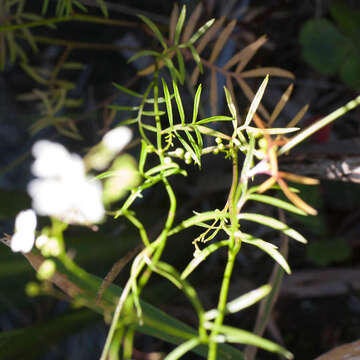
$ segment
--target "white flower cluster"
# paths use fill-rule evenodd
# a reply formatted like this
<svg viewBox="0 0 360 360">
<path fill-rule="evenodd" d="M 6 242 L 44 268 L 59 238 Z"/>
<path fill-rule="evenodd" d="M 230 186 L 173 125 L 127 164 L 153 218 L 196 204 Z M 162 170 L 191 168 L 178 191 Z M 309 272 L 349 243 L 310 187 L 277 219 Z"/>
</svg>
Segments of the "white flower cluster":
<svg viewBox="0 0 360 360">
<path fill-rule="evenodd" d="M 35 238 L 35 231 L 37 223 L 36 214 L 32 209 L 28 209 L 20 212 L 17 216 L 15 222 L 15 232 L 11 239 L 11 248 L 13 252 L 17 252 L 22 251 L 20 252 L 26 253 L 30 252 L 34 244 Z"/>
<path fill-rule="evenodd" d="M 33 200 L 33 208 L 40 215 L 53 216 L 69 224 L 90 224 L 100 222 L 103 218 L 105 213 L 102 201 L 102 190 L 101 183 L 97 180 L 91 180 L 86 177 L 85 168 L 81 157 L 75 154 L 70 154 L 62 145 L 45 140 L 41 140 L 33 146 L 33 153 L 35 161 L 32 167 L 32 172 L 37 178 L 29 183 L 28 187 L 28 191 Z"/>
<path fill-rule="evenodd" d="M 37 177 L 28 184 L 28 191 L 32 199 L 32 209 L 21 211 L 17 216 L 15 222 L 15 231 L 11 241 L 11 249 L 15 252 L 20 251 L 24 253 L 31 251 L 35 241 L 35 231 L 37 222 L 34 210 L 40 215 L 56 217 L 65 223 L 87 225 L 102 222 L 105 212 L 102 198 L 103 194 L 100 180 L 90 179 L 86 176 L 86 172 L 83 160 L 79 155 L 69 153 L 63 145 L 46 140 L 40 140 L 33 147 L 32 152 L 35 158 L 32 168 L 32 173 Z M 132 134 L 131 130 L 125 127 L 119 127 L 105 134 L 102 142 L 114 155 L 122 150 L 131 139 Z"/>
</svg>

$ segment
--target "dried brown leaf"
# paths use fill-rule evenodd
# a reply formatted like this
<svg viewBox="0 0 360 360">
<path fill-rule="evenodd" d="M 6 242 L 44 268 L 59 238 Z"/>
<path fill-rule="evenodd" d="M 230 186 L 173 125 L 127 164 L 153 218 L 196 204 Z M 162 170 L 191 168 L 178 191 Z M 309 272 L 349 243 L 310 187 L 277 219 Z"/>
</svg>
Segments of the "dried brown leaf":
<svg viewBox="0 0 360 360">
<path fill-rule="evenodd" d="M 308 103 L 307 105 L 304 106 L 295 116 L 287 125 L 286 127 L 295 127 L 298 123 L 303 117 L 307 111 L 309 107 Z"/>
<path fill-rule="evenodd" d="M 196 66 L 191 76 L 190 80 L 192 85 L 195 86 L 198 80 L 198 78 L 200 74 L 200 70 L 198 66 Z"/>
<path fill-rule="evenodd" d="M 249 100 L 251 102 L 252 102 L 255 96 L 254 92 L 252 90 L 242 78 L 238 76 L 235 76 L 235 78 L 246 96 Z M 262 104 L 259 104 L 258 109 L 258 110 L 267 121 L 269 120 L 270 116 L 269 112 L 268 112 Z"/>
<path fill-rule="evenodd" d="M 179 14 L 179 8 L 176 2 L 171 13 L 170 19 L 169 30 L 169 39 L 171 44 L 175 43 L 174 42 L 175 33 L 176 25 L 178 20 Z"/>
<path fill-rule="evenodd" d="M 290 190 L 285 181 L 283 180 L 279 177 L 277 181 L 283 192 L 286 197 L 296 206 L 300 209 L 307 213 L 311 215 L 317 215 L 317 211 L 309 205 L 298 196 Z"/>
<path fill-rule="evenodd" d="M 225 65 L 224 68 L 226 70 L 231 68 L 231 67 L 239 62 L 235 72 L 239 73 L 240 72 L 244 69 L 247 64 L 255 54 L 260 47 L 267 41 L 267 37 L 266 36 L 262 36 L 254 42 L 250 44 L 246 47 L 233 56 Z"/>
<path fill-rule="evenodd" d="M 236 24 L 236 20 L 233 20 L 224 28 L 217 40 L 214 46 L 210 57 L 209 62 L 212 63 L 216 60 L 224 46 L 225 46 L 227 40 L 231 34 Z"/>
<path fill-rule="evenodd" d="M 200 17 L 203 7 L 201 2 L 200 2 L 195 9 L 191 15 L 184 29 L 182 40 L 183 43 L 187 42 L 191 37 L 193 35 L 195 27 Z"/>
<path fill-rule="evenodd" d="M 266 75 L 282 77 L 293 79 L 295 78 L 294 74 L 288 71 L 284 70 L 280 68 L 272 67 L 263 67 L 261 68 L 255 69 L 244 72 L 243 73 L 237 75 L 243 78 L 262 77 L 266 76 Z"/>
<path fill-rule="evenodd" d="M 257 192 L 260 193 L 260 194 L 265 192 L 273 186 L 276 182 L 276 178 L 275 177 L 271 177 L 265 181 L 258 187 Z"/>
<path fill-rule="evenodd" d="M 203 51 L 206 46 L 213 38 L 221 27 L 225 19 L 226 18 L 222 17 L 216 21 L 212 26 L 205 34 L 200 40 L 196 48 L 196 49 L 199 54 Z"/>
<path fill-rule="evenodd" d="M 319 184 L 320 181 L 317 179 L 312 178 L 291 173 L 280 171 L 279 174 L 282 178 L 285 178 L 290 181 L 307 185 L 315 185 Z"/>
<path fill-rule="evenodd" d="M 211 112 L 212 116 L 215 116 L 217 113 L 217 100 L 218 102 L 217 93 L 217 75 L 215 70 L 211 70 L 211 74 L 210 93 L 210 102 Z"/>
<path fill-rule="evenodd" d="M 290 97 L 293 90 L 293 84 L 290 84 L 288 88 L 286 90 L 281 97 L 279 101 L 276 105 L 270 117 L 269 124 L 270 127 L 279 115 L 285 106 Z"/>
</svg>

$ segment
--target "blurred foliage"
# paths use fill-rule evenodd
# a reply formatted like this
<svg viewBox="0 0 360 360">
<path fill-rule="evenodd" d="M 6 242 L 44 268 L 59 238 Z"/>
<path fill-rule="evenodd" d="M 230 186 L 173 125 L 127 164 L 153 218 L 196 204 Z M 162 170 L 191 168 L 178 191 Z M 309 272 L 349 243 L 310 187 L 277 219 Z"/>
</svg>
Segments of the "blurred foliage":
<svg viewBox="0 0 360 360">
<path fill-rule="evenodd" d="M 342 1 L 332 1 L 329 8 L 330 13 L 336 24 L 326 18 L 320 18 L 308 20 L 303 26 L 300 32 L 300 42 L 302 46 L 302 54 L 305 60 L 319 72 L 325 75 L 339 75 L 342 80 L 349 86 L 355 89 L 360 89 L 360 11 L 352 8 Z"/>
</svg>

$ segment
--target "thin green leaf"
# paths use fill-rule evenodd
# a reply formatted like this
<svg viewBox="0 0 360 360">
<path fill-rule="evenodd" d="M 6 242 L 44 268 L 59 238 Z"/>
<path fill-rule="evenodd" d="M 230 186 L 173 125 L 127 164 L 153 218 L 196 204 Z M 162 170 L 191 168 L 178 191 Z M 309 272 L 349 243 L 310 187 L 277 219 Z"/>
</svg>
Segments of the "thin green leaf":
<svg viewBox="0 0 360 360">
<path fill-rule="evenodd" d="M 199 161 L 200 163 L 201 155 L 201 151 L 198 145 L 195 141 L 193 137 L 190 132 L 186 129 L 184 129 L 184 131 L 188 138 L 196 154 Z"/>
<path fill-rule="evenodd" d="M 253 245 L 259 248 L 270 256 L 283 268 L 286 273 L 291 274 L 291 271 L 289 266 L 286 260 L 283 256 L 277 249 L 274 245 L 261 239 L 253 238 L 251 239 L 243 239 L 243 242 Z"/>
<path fill-rule="evenodd" d="M 139 161 L 139 171 L 142 176 L 144 173 L 144 168 L 148 152 L 148 147 L 145 141 L 146 140 L 141 140 L 141 151 Z"/>
<path fill-rule="evenodd" d="M 143 50 L 141 51 L 140 51 L 135 54 L 128 59 L 128 63 L 130 63 L 139 58 L 140 57 L 150 56 L 159 57 L 161 54 L 159 52 L 151 50 Z"/>
<path fill-rule="evenodd" d="M 107 19 L 109 15 L 108 13 L 108 10 L 106 4 L 104 0 L 97 0 L 97 4 L 98 3 L 103 14 Z"/>
<path fill-rule="evenodd" d="M 191 146 L 175 131 L 175 134 L 185 149 L 186 151 L 190 153 L 191 157 L 196 164 L 200 166 L 201 166 L 200 159 L 195 152 Z"/>
<path fill-rule="evenodd" d="M 181 76 L 179 72 L 174 65 L 172 60 L 168 57 L 164 57 L 163 59 L 170 72 L 172 79 L 176 80 L 177 78 L 181 83 Z"/>
<path fill-rule="evenodd" d="M 218 341 L 222 343 L 223 342 L 237 343 L 253 345 L 268 351 L 278 353 L 285 357 L 287 359 L 293 359 L 293 355 L 288 351 L 284 348 L 277 344 L 273 342 L 253 334 L 250 332 L 240 329 L 228 326 L 222 325 L 216 325 L 206 321 L 205 326 L 209 329 L 214 330 L 222 335 L 218 337 Z"/>
<path fill-rule="evenodd" d="M 310 136 L 314 133 L 335 120 L 339 117 L 358 106 L 360 103 L 360 95 L 353 100 L 352 100 L 342 107 L 336 110 L 322 119 L 316 122 L 295 136 L 282 147 L 278 150 L 278 155 L 282 155 L 290 150 L 295 146 Z"/>
<path fill-rule="evenodd" d="M 177 233 L 186 228 L 196 225 L 200 222 L 202 222 L 212 220 L 217 220 L 226 219 L 230 216 L 229 215 L 218 210 L 213 210 L 215 211 L 210 211 L 196 214 L 196 215 L 187 219 L 183 221 L 177 226 L 168 232 L 169 236 Z"/>
<path fill-rule="evenodd" d="M 158 172 L 163 172 L 161 171 L 167 170 L 171 168 L 179 168 L 179 166 L 177 163 L 173 162 L 169 164 L 167 164 L 159 165 L 154 167 L 146 172 L 144 173 L 145 177 L 148 177 Z"/>
<path fill-rule="evenodd" d="M 262 129 L 249 126 L 248 127 L 247 125 L 246 130 L 248 133 L 252 133 L 255 137 L 256 136 L 264 134 L 275 135 L 286 134 L 300 130 L 300 128 L 295 127 L 289 128 L 291 127 L 285 128 L 268 128 Z M 243 127 L 239 128 L 242 129 L 242 128 Z"/>
<path fill-rule="evenodd" d="M 224 240 L 210 245 L 200 251 L 200 253 L 197 253 L 181 274 L 181 278 L 184 279 L 188 277 L 208 256 L 220 248 L 229 244 L 229 240 Z M 206 319 L 210 320 L 210 317 Z"/>
<path fill-rule="evenodd" d="M 201 134 L 197 127 L 195 125 L 194 130 L 195 131 L 197 138 L 197 142 L 199 149 L 200 153 L 202 152 L 203 146 L 203 142 Z"/>
<path fill-rule="evenodd" d="M 150 19 L 145 16 L 138 14 L 137 16 L 145 23 L 148 25 L 148 26 L 153 32 L 155 36 L 159 41 L 165 50 L 166 48 L 167 50 L 167 46 L 163 36 L 158 28 Z"/>
<path fill-rule="evenodd" d="M 165 360 L 175 360 L 179 359 L 188 352 L 190 351 L 201 343 L 201 339 L 194 337 L 183 343 L 177 347 L 167 355 L 164 359 Z"/>
<path fill-rule="evenodd" d="M 42 8 L 42 15 L 45 15 L 46 13 L 48 8 L 49 0 L 44 0 Z"/>
<path fill-rule="evenodd" d="M 164 79 L 162 77 L 162 82 L 163 88 L 167 111 L 169 122 L 170 128 L 172 131 L 173 127 L 173 112 L 172 108 L 171 99 L 167 84 L 166 83 Z"/>
<path fill-rule="evenodd" d="M 200 83 L 195 94 L 194 102 L 193 115 L 192 124 L 195 124 L 198 114 L 199 107 L 201 94 L 202 89 L 202 85 Z"/>
<path fill-rule="evenodd" d="M 253 118 L 254 115 L 260 103 L 262 98 L 268 82 L 269 76 L 267 75 L 260 86 L 252 102 L 245 121 L 244 126 L 248 126 Z"/>
<path fill-rule="evenodd" d="M 178 49 L 176 49 L 177 61 L 178 61 L 179 69 L 180 79 L 180 83 L 183 84 L 185 79 L 185 69 L 184 60 L 180 50 Z"/>
<path fill-rule="evenodd" d="M 306 216 L 307 214 L 302 210 L 298 208 L 291 203 L 285 201 L 271 196 L 253 193 L 247 196 L 248 199 L 251 200 L 259 201 L 285 210 L 296 214 Z"/>
<path fill-rule="evenodd" d="M 186 15 L 186 6 L 184 5 L 179 16 L 175 30 L 175 33 L 174 42 L 176 46 L 179 42 L 180 37 L 181 33 L 184 23 Z"/>
<path fill-rule="evenodd" d="M 271 290 L 271 285 L 264 285 L 262 286 L 243 295 L 242 295 L 226 304 L 225 313 L 235 313 L 251 306 L 269 294 Z M 206 320 L 212 320 L 217 317 L 219 313 L 217 309 L 213 309 L 206 312 L 205 317 Z"/>
<path fill-rule="evenodd" d="M 143 98 L 143 95 L 132 90 L 126 88 L 120 85 L 113 82 L 112 84 L 119 90 L 129 95 L 140 98 Z"/>
<path fill-rule="evenodd" d="M 178 87 L 175 81 L 173 81 L 173 86 L 175 98 L 177 104 L 179 115 L 180 115 L 181 123 L 184 127 L 185 123 L 185 115 L 182 103 L 181 98 Z"/>
<path fill-rule="evenodd" d="M 205 124 L 210 122 L 227 121 L 232 121 L 233 119 L 233 118 L 228 116 L 224 116 L 218 115 L 220 116 L 214 116 L 203 119 L 196 122 L 196 125 Z"/>
<path fill-rule="evenodd" d="M 228 89 L 224 86 L 224 88 L 227 104 L 230 112 L 233 118 L 236 119 L 236 109 L 234 104 L 233 101 L 232 97 Z"/>
<path fill-rule="evenodd" d="M 215 19 L 212 19 L 208 21 L 195 32 L 195 34 L 193 34 L 188 43 L 190 44 L 194 44 L 208 29 L 212 26 L 215 21 Z"/>
<path fill-rule="evenodd" d="M 238 219 L 243 220 L 253 221 L 254 222 L 259 223 L 280 231 L 292 238 L 302 243 L 307 243 L 307 241 L 300 233 L 293 229 L 288 227 L 288 225 L 278 220 L 271 217 L 259 214 L 251 213 L 241 213 L 238 215 Z"/>
<path fill-rule="evenodd" d="M 188 46 L 192 54 L 193 58 L 197 65 L 200 72 L 201 73 L 203 73 L 203 68 L 200 56 L 198 52 L 196 50 L 193 45 L 189 44 L 191 45 Z"/>
</svg>

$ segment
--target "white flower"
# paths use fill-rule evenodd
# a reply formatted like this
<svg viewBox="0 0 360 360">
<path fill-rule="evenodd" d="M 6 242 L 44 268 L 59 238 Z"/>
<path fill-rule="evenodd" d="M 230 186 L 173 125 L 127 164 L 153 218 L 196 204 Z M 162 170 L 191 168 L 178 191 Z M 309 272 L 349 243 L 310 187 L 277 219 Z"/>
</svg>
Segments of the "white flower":
<svg viewBox="0 0 360 360">
<path fill-rule="evenodd" d="M 124 148 L 130 141 L 132 137 L 132 132 L 128 127 L 122 126 L 117 127 L 111 130 L 105 134 L 102 140 L 103 144 L 111 151 L 115 153 L 121 152 Z"/>
<path fill-rule="evenodd" d="M 28 191 L 33 200 L 33 207 L 39 215 L 43 215 L 56 217 L 67 223 L 76 224 L 85 224 L 98 223 L 103 219 L 105 212 L 102 200 L 102 190 L 101 183 L 97 180 L 91 180 L 86 177 L 84 165 L 81 158 L 75 154 L 70 154 L 62 145 L 42 140 L 34 145 L 33 149 L 33 153 L 36 158 L 32 169 L 34 174 L 39 177 L 28 184 Z"/>
<path fill-rule="evenodd" d="M 30 252 L 34 244 L 35 238 L 35 231 L 37 223 L 36 214 L 32 209 L 28 209 L 20 212 L 17 216 L 15 222 L 15 232 L 11 239 L 11 248 L 13 252 L 17 252 L 22 251 L 20 252 L 26 253 Z"/>
</svg>

